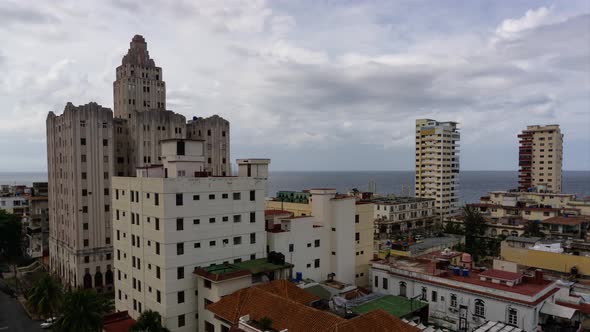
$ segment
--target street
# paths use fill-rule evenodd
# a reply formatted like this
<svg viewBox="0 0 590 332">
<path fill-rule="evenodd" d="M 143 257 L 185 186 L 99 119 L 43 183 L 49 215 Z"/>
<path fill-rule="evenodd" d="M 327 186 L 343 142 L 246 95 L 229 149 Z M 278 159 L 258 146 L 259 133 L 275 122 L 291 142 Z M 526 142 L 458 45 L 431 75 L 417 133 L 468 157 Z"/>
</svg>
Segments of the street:
<svg viewBox="0 0 590 332">
<path fill-rule="evenodd" d="M 11 298 L 3 292 L 0 292 L 0 332 L 14 332 L 43 331 L 40 327 L 40 322 L 31 320 L 16 299 Z"/>
</svg>

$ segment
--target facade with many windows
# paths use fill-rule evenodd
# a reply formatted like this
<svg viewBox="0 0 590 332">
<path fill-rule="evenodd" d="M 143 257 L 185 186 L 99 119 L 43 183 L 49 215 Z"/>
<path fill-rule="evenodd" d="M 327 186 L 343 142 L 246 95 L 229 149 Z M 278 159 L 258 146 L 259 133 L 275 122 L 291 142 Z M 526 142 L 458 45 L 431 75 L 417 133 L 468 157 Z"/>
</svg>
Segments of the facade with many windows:
<svg viewBox="0 0 590 332">
<path fill-rule="evenodd" d="M 141 312 L 149 309 L 160 312 L 164 325 L 173 331 L 194 331 L 197 325 L 196 310 L 198 297 L 192 271 L 198 267 L 240 262 L 265 257 L 266 237 L 264 226 L 264 201 L 267 171 L 269 159 L 238 161 L 241 167 L 247 168 L 256 163 L 257 172 L 251 176 L 225 177 L 208 177 L 204 171 L 203 142 L 192 140 L 167 140 L 162 143 L 162 166 L 137 169 L 137 177 L 113 177 L 113 212 L 114 261 L 116 276 L 116 310 L 121 311 L 127 310 L 132 318 L 137 318 Z"/>
</svg>

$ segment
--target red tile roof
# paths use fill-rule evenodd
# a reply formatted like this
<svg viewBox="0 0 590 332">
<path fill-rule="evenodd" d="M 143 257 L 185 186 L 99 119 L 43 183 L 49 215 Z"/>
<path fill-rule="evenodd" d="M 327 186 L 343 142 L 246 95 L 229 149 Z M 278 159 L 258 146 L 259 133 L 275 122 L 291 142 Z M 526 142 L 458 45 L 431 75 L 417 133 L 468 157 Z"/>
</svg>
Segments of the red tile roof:
<svg viewBox="0 0 590 332">
<path fill-rule="evenodd" d="M 492 269 L 479 273 L 479 276 L 482 276 L 490 278 L 503 280 L 510 281 L 514 281 L 519 279 L 523 276 L 521 273 L 517 273 L 499 270 L 496 270 Z"/>
<path fill-rule="evenodd" d="M 103 318 L 103 332 L 127 332 L 130 328 L 136 321 L 129 316 L 127 311 L 121 311 L 123 312 L 118 312 L 108 315 Z"/>
<path fill-rule="evenodd" d="M 283 280 L 276 280 L 268 284 L 242 289 L 224 297 L 219 301 L 207 306 L 207 310 L 211 311 L 216 317 L 232 324 L 232 328 L 237 328 L 241 316 L 249 315 L 251 320 L 257 321 L 264 317 L 269 318 L 272 322 L 272 329 L 277 330 L 287 329 L 291 332 L 362 332 L 367 331 L 384 332 L 389 331 L 416 332 L 420 330 L 405 323 L 393 316 L 382 310 L 376 310 L 347 320 L 329 312 L 316 309 L 306 305 L 320 298 L 306 292 L 290 282 Z"/>
<path fill-rule="evenodd" d="M 590 222 L 590 217 L 586 216 L 556 216 L 541 221 L 541 223 L 546 224 L 567 225 L 574 226 Z"/>
</svg>

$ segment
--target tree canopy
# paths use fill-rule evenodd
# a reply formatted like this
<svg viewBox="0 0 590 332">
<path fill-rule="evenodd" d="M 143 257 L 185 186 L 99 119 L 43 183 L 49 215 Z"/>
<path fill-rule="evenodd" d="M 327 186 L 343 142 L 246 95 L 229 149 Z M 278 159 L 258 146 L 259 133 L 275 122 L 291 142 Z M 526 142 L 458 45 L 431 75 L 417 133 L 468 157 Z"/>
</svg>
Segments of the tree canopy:
<svg viewBox="0 0 590 332">
<path fill-rule="evenodd" d="M 161 322 L 162 318 L 158 312 L 150 310 L 145 310 L 147 311 L 142 312 L 138 318 L 135 324 L 130 328 L 129 332 L 170 332 L 170 330 L 162 326 Z"/>
</svg>

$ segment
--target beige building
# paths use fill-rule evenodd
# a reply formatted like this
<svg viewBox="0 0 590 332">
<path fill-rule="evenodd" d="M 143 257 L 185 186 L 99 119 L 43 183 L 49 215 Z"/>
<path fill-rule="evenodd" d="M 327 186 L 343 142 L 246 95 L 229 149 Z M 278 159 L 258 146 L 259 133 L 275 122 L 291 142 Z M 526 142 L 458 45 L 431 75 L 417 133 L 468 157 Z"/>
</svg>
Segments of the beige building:
<svg viewBox="0 0 590 332">
<path fill-rule="evenodd" d="M 204 140 L 204 153 L 206 165 L 206 170 L 215 176 L 226 176 L 231 175 L 230 160 L 230 122 L 216 115 L 206 118 L 199 118 L 195 117 L 187 123 L 187 138 Z"/>
<path fill-rule="evenodd" d="M 435 212 L 435 199 L 427 198 L 403 197 L 396 197 L 394 198 L 375 198 L 371 201 L 374 203 L 375 237 L 382 239 L 392 239 L 412 233 L 424 234 L 431 231 L 436 221 Z"/>
<path fill-rule="evenodd" d="M 57 116 L 51 111 L 46 120 L 47 135 L 49 215 L 50 225 L 49 245 L 50 255 L 50 271 L 55 274 L 68 286 L 96 287 L 100 289 L 104 286 L 112 287 L 112 251 L 111 204 L 110 200 L 114 153 L 113 134 L 113 116 L 111 110 L 94 103 L 78 106 L 68 103 L 63 113 Z"/>
<path fill-rule="evenodd" d="M 519 191 L 526 191 L 534 187 L 538 191 L 544 191 L 556 193 L 560 193 L 562 188 L 563 135 L 558 125 L 550 125 L 544 126 L 534 125 L 529 127 L 517 136 L 520 140 L 519 155 Z"/>
<path fill-rule="evenodd" d="M 136 177 L 113 177 L 114 262 L 116 274 L 116 297 L 115 304 L 118 311 L 128 311 L 131 317 L 136 319 L 146 309 L 157 311 L 162 315 L 164 325 L 173 331 L 195 331 L 198 323 L 196 315 L 197 301 L 203 301 L 201 293 L 197 298 L 196 284 L 191 272 L 197 267 L 218 266 L 222 264 L 236 264 L 265 257 L 266 237 L 264 226 L 264 201 L 269 159 L 238 160 L 239 167 L 244 169 L 238 177 L 208 177 L 204 171 L 206 167 L 203 152 L 203 141 L 171 139 L 162 141 L 162 165 L 138 168 Z"/>
<path fill-rule="evenodd" d="M 369 202 L 354 202 L 354 197 L 338 195 L 334 189 L 313 189 L 309 191 L 310 199 L 305 203 L 298 203 L 274 200 L 266 201 L 266 208 L 270 210 L 283 210 L 293 213 L 293 217 L 311 217 L 306 219 L 298 219 L 293 222 L 308 221 L 316 226 L 312 231 L 297 232 L 301 225 L 296 228 L 283 227 L 278 234 L 269 231 L 269 243 L 273 243 L 276 250 L 285 254 L 287 260 L 295 264 L 293 272 L 304 272 L 304 279 L 310 275 L 323 281 L 328 273 L 335 272 L 337 280 L 362 286 L 368 285 L 368 272 L 370 261 L 373 257 L 373 204 Z M 304 266 L 298 266 L 296 256 L 301 257 L 299 253 L 302 249 L 318 253 L 314 256 L 304 257 L 306 262 Z M 294 245 L 293 251 L 286 247 L 290 244 Z M 354 261 L 347 261 L 354 254 Z M 288 218 L 283 222 L 278 223 L 287 224 Z M 311 273 L 305 272 L 311 270 L 318 270 Z M 316 239 L 319 244 L 316 249 Z M 354 246 L 347 245 L 354 242 Z"/>
<path fill-rule="evenodd" d="M 415 183 L 415 196 L 421 198 L 434 198 L 436 201 L 435 205 L 437 214 L 443 219 L 457 212 L 459 201 L 458 193 L 459 179 L 459 143 L 460 136 L 457 122 L 440 122 L 429 119 L 417 119 L 416 124 L 416 146 Z"/>
</svg>

